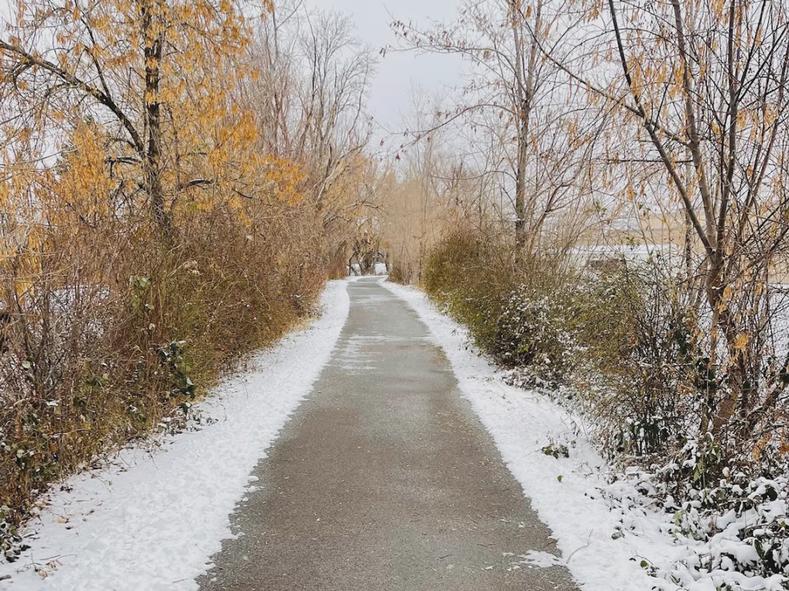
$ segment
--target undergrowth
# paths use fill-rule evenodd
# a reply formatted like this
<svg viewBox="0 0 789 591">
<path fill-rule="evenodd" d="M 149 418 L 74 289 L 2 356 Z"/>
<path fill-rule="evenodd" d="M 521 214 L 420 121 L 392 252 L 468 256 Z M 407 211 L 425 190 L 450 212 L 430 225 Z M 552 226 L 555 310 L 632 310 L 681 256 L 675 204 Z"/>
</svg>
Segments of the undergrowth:
<svg viewBox="0 0 789 591">
<path fill-rule="evenodd" d="M 53 483 L 88 465 L 99 455 L 181 419 L 233 360 L 272 341 L 310 312 L 326 276 L 326 249 L 313 237 L 320 222 L 309 206 L 272 203 L 266 216 L 240 223 L 237 211 L 183 212 L 178 219 L 177 238 L 165 241 L 151 236 L 145 223 L 132 230 L 128 219 L 119 228 L 111 224 L 95 229 L 84 228 L 76 234 L 49 227 L 34 257 L 44 263 L 24 290 L 19 289 L 26 260 L 19 256 L 0 269 L 9 321 L 3 326 L 0 356 L 0 550 L 12 561 L 20 550 L 18 530 L 35 499 Z"/>
<path fill-rule="evenodd" d="M 751 589 L 736 577 L 762 577 L 777 589 L 789 586 L 789 530 L 787 508 L 789 466 L 781 426 L 785 423 L 782 406 L 770 412 L 756 406 L 752 412 L 766 412 L 755 429 L 706 430 L 709 400 L 723 396 L 728 386 L 725 368 L 715 368 L 705 353 L 705 312 L 680 280 L 657 261 L 628 262 L 614 259 L 600 269 L 590 269 L 565 255 L 516 257 L 505 239 L 493 232 L 460 228 L 440 242 L 429 255 L 423 286 L 431 298 L 466 327 L 478 347 L 504 368 L 508 380 L 521 386 L 537 387 L 589 418 L 600 450 L 627 474 L 626 466 L 635 467 L 645 483 L 643 500 L 627 502 L 649 504 L 674 515 L 672 534 L 704 543 L 696 553 L 667 572 L 652 573 L 685 587 L 702 577 L 721 571 L 719 590 Z M 773 386 L 765 379 L 766 397 Z M 545 453 L 558 454 L 554 448 L 546 448 Z"/>
</svg>

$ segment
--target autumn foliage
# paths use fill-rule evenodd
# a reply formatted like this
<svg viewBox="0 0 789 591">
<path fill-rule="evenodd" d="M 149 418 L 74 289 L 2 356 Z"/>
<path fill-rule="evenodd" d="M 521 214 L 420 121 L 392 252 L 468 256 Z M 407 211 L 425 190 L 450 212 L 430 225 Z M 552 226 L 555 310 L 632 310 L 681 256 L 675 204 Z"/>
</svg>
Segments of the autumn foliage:
<svg viewBox="0 0 789 591">
<path fill-rule="evenodd" d="M 250 89 L 271 72 L 271 64 L 262 59 L 250 23 L 270 20 L 268 9 L 251 19 L 226 0 L 159 0 L 66 2 L 18 2 L 7 33 L 0 35 L 0 309 L 0 524 L 8 535 L 24 515 L 32 499 L 53 481 L 92 461 L 96 454 L 186 417 L 192 401 L 213 384 L 221 370 L 247 352 L 271 342 L 310 313 L 330 268 L 341 268 L 355 201 L 339 188 L 350 185 L 361 166 L 337 157 L 331 180 L 321 176 L 326 169 L 309 147 L 297 153 L 282 149 L 268 134 L 271 121 Z M 320 129 L 327 150 L 339 136 L 331 125 Z"/>
</svg>

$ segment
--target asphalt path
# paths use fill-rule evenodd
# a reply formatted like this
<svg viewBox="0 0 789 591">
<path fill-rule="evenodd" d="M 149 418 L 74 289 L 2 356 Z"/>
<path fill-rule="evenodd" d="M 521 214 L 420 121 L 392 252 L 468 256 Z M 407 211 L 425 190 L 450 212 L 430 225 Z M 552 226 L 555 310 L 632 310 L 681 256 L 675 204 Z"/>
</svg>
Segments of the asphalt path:
<svg viewBox="0 0 789 591">
<path fill-rule="evenodd" d="M 374 278 L 348 283 L 352 308 L 335 350 L 309 397 L 300 407 L 255 471 L 260 487 L 249 494 L 231 518 L 236 537 L 225 541 L 209 572 L 198 581 L 202 591 L 390 590 L 427 591 L 577 590 L 563 566 L 534 566 L 534 552 L 556 554 L 552 539 L 502 461 L 493 442 L 457 388 L 456 379 L 444 354 L 430 339 L 427 328 L 407 305 L 383 287 Z"/>
</svg>

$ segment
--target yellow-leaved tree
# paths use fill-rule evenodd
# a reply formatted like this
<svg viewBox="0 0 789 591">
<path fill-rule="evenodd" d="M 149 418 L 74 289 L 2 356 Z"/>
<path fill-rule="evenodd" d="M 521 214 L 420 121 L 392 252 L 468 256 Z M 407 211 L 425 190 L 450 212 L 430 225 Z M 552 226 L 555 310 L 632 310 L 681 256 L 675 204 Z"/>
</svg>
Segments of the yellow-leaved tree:
<svg viewBox="0 0 789 591">
<path fill-rule="evenodd" d="M 54 479 L 69 473 L 104 449 L 150 431 L 165 416 L 188 412 L 189 401 L 210 386 L 229 361 L 275 339 L 312 309 L 356 200 L 345 193 L 366 137 L 355 128 L 366 81 L 365 60 L 354 66 L 355 83 L 329 101 L 330 80 L 323 81 L 326 93 L 300 85 L 285 94 L 294 106 L 311 95 L 313 105 L 295 125 L 303 141 L 293 150 L 271 143 L 268 131 L 276 126 L 250 91 L 272 73 L 251 48 L 251 24 L 269 25 L 277 19 L 274 5 L 264 1 L 262 15 L 245 14 L 236 2 L 216 0 L 18 0 L 0 31 L 0 442 L 0 551 L 8 550 L 6 534 L 21 521 L 32 497 Z M 325 42 L 342 45 L 344 30 L 329 30 Z"/>
<path fill-rule="evenodd" d="M 25 133 L 47 136 L 47 141 L 56 142 L 55 129 L 65 126 L 73 130 L 86 118 L 101 126 L 106 136 L 106 160 L 116 184 L 109 207 L 138 207 L 140 200 L 146 204 L 161 236 L 172 238 L 174 203 L 180 190 L 212 184 L 219 179 L 203 176 L 202 171 L 221 156 L 234 133 L 248 134 L 236 120 L 227 125 L 227 117 L 239 116 L 228 103 L 227 93 L 238 77 L 248 74 L 237 60 L 232 68 L 222 68 L 222 63 L 240 56 L 248 41 L 247 25 L 232 3 L 225 0 L 104 0 L 100 1 L 72 0 L 57 3 L 42 1 L 19 1 L 7 34 L 0 41 L 3 78 L 14 86 L 5 103 L 14 126 L 5 132 L 7 136 L 25 129 Z"/>
</svg>

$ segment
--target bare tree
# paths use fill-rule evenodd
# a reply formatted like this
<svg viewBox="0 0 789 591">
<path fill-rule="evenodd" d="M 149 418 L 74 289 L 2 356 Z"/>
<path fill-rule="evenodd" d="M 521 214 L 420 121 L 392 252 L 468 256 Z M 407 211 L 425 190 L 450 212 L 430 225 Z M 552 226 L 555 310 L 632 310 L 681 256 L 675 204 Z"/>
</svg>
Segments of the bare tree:
<svg viewBox="0 0 789 591">
<path fill-rule="evenodd" d="M 369 79 L 374 63 L 370 52 L 354 39 L 351 24 L 347 17 L 331 12 L 311 12 L 301 3 L 286 2 L 275 7 L 272 18 L 262 22 L 252 53 L 263 73 L 260 79 L 249 83 L 248 93 L 261 110 L 261 120 L 267 121 L 269 132 L 263 136 L 268 150 L 305 165 L 309 173 L 310 190 L 320 208 L 327 204 L 325 197 L 331 186 L 348 168 L 348 164 L 361 154 L 369 139 L 369 127 L 364 108 Z"/>
<path fill-rule="evenodd" d="M 595 135 L 594 121 L 577 120 L 578 110 L 567 88 L 561 84 L 560 70 L 544 53 L 560 46 L 577 21 L 567 2 L 536 1 L 527 5 L 519 0 L 489 0 L 464 5 L 457 22 L 424 31 L 398 20 L 393 25 L 408 50 L 457 55 L 470 61 L 474 67 L 473 79 L 464 90 L 465 101 L 441 115 L 438 127 L 464 121 L 473 132 L 490 134 L 505 151 L 498 162 L 490 162 L 490 168 L 483 172 L 499 177 L 501 187 L 511 200 L 514 217 L 514 242 L 517 253 L 530 255 L 538 248 L 547 221 L 566 205 L 576 202 L 584 187 L 576 182 L 589 156 L 590 141 Z M 435 130 L 434 126 L 415 132 L 421 138 Z"/>
<path fill-rule="evenodd" d="M 732 0 L 716 2 L 621 3 L 607 0 L 607 13 L 599 16 L 596 2 L 588 7 L 588 35 L 580 40 L 574 52 L 561 61 L 553 59 L 548 47 L 542 53 L 589 91 L 591 101 L 603 100 L 607 109 L 615 109 L 632 130 L 632 140 L 620 149 L 631 151 L 633 177 L 661 174 L 664 182 L 655 184 L 654 200 L 663 200 L 672 193 L 681 205 L 697 245 L 698 267 L 690 279 L 703 302 L 700 325 L 706 356 L 702 432 L 748 431 L 777 404 L 784 392 L 788 359 L 776 365 L 770 364 L 770 341 L 772 305 L 771 274 L 779 257 L 785 252 L 789 201 L 784 181 L 789 153 L 787 77 L 789 73 L 789 7 L 781 2 Z"/>
</svg>

